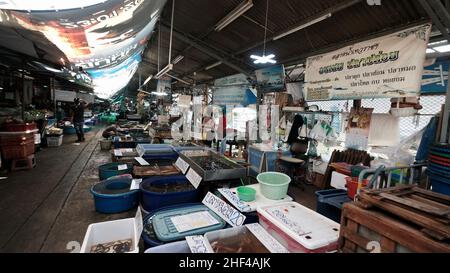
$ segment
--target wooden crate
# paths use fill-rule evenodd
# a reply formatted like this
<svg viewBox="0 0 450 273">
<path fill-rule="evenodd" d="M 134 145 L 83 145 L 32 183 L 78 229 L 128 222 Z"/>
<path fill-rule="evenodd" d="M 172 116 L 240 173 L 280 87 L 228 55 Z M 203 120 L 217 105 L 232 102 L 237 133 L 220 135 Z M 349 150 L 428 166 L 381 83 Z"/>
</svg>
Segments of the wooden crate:
<svg viewBox="0 0 450 273">
<path fill-rule="evenodd" d="M 450 240 L 450 197 L 446 195 L 441 194 L 425 190 L 413 185 L 402 185 L 378 190 L 365 189 L 361 191 L 358 197 L 358 204 L 362 207 L 369 209 L 374 208 L 390 213 L 402 219 L 420 227 L 422 232 L 439 240 Z"/>
<path fill-rule="evenodd" d="M 372 246 L 379 246 L 380 253 L 406 253 L 410 252 L 423 253 L 450 253 L 450 244 L 436 240 L 421 232 L 419 227 L 403 221 L 395 216 L 379 210 L 368 210 L 360 207 L 353 203 L 348 203 L 343 206 L 340 231 L 339 244 L 339 251 L 346 253 L 366 253 L 374 251 Z"/>
</svg>

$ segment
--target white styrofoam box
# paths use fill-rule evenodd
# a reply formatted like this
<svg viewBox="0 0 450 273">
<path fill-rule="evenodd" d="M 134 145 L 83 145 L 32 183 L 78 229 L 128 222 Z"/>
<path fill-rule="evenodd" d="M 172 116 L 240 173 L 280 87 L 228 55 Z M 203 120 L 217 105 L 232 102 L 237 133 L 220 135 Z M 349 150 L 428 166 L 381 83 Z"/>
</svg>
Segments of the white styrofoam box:
<svg viewBox="0 0 450 273">
<path fill-rule="evenodd" d="M 267 228 L 267 222 L 269 222 L 269 230 L 278 230 L 283 234 L 279 234 L 274 238 L 284 238 L 279 242 L 292 252 L 296 252 L 300 249 L 306 252 L 324 252 L 335 251 L 337 248 L 337 243 L 339 236 L 339 231 L 340 225 L 326 217 L 318 213 L 295 202 L 288 202 L 272 206 L 261 207 L 257 210 L 260 217 L 260 221 L 263 226 Z M 297 248 L 295 244 L 299 245 Z"/>
<path fill-rule="evenodd" d="M 326 171 L 328 166 L 328 162 L 326 162 L 322 160 L 318 160 L 314 159 L 313 162 L 313 172 L 318 173 L 324 175 Z"/>
<path fill-rule="evenodd" d="M 346 178 L 347 176 L 343 174 L 333 171 L 332 174 L 330 185 L 335 188 L 337 189 L 341 189 L 346 190 Z"/>
<path fill-rule="evenodd" d="M 242 212 L 251 212 L 256 211 L 258 207 L 278 204 L 280 203 L 292 201 L 294 199 L 287 195 L 284 199 L 280 200 L 274 200 L 266 198 L 261 192 L 259 183 L 255 184 L 245 186 L 252 188 L 256 190 L 255 200 L 250 202 L 240 201 L 237 192 L 237 187 L 229 189 L 233 194 L 233 197 L 227 195 L 221 192 L 228 189 L 219 189 L 223 196 L 235 207 Z"/>
<path fill-rule="evenodd" d="M 267 252 L 274 253 L 288 253 L 287 249 L 284 247 L 260 226 L 258 223 L 248 225 L 229 228 L 205 233 L 204 237 L 205 237 L 210 249 L 212 249 L 210 243 L 214 241 L 220 240 L 224 241 L 233 238 L 246 231 L 251 233 L 260 241 L 262 245 L 266 248 Z"/>
<path fill-rule="evenodd" d="M 159 246 L 149 248 L 143 253 L 191 253 L 191 251 L 188 244 L 186 240 L 182 240 L 184 241 L 179 241 L 161 245 Z"/>
<path fill-rule="evenodd" d="M 140 208 L 138 208 L 135 218 L 129 218 L 111 221 L 90 224 L 85 235 L 81 248 L 80 253 L 90 253 L 92 246 L 99 244 L 103 244 L 115 241 L 122 240 L 133 239 L 133 249 L 129 253 L 139 253 L 139 242 L 141 234 L 143 230 L 143 226 L 142 215 Z"/>
</svg>

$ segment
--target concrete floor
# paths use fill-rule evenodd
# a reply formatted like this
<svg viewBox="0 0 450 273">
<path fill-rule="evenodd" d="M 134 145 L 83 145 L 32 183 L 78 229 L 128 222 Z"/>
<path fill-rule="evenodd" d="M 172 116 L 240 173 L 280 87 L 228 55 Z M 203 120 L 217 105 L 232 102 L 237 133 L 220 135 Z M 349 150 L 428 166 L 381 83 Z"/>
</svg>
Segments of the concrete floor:
<svg viewBox="0 0 450 273">
<path fill-rule="evenodd" d="M 0 175 L 9 177 L 5 180 L 0 180 L 0 252 L 70 252 L 73 250 L 67 245 L 82 243 L 86 230 L 91 223 L 134 217 L 134 210 L 125 213 L 109 215 L 97 213 L 94 207 L 94 202 L 89 189 L 98 181 L 98 166 L 105 163 L 111 162 L 110 151 L 101 151 L 97 141 L 101 136 L 101 128 L 95 128 L 92 132 L 86 134 L 87 141 L 78 146 L 73 144 L 77 136 L 64 136 L 64 142 L 61 147 L 43 149 L 36 154 L 37 166 L 32 170 L 9 173 Z M 288 191 L 295 201 L 315 210 L 316 198 L 314 193 L 317 189 L 312 186 L 306 186 L 304 191 L 292 185 Z"/>
</svg>

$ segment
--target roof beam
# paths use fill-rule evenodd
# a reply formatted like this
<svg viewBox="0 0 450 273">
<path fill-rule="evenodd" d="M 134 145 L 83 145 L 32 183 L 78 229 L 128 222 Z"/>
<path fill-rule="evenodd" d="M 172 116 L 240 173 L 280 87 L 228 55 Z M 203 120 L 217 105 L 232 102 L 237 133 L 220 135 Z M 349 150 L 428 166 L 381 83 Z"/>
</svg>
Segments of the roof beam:
<svg viewBox="0 0 450 273">
<path fill-rule="evenodd" d="M 316 51 L 312 52 L 305 53 L 279 61 L 285 65 L 298 64 L 296 63 L 304 62 L 308 57 L 326 53 L 329 52 L 340 49 L 340 48 L 351 45 L 357 43 L 380 37 L 386 35 L 412 27 L 420 25 L 429 22 L 427 19 L 423 20 L 423 19 L 415 22 L 387 29 L 354 39 L 342 42 L 343 43 L 336 44 L 322 48 Z"/>
<path fill-rule="evenodd" d="M 448 11 L 445 7 L 440 0 L 430 0 L 427 2 L 431 5 L 435 12 L 444 24 L 446 28 L 450 28 L 450 15 Z"/>
<path fill-rule="evenodd" d="M 363 0 L 350 0 L 343 3 L 334 6 L 323 11 L 316 15 L 312 16 L 312 18 L 309 18 L 301 22 L 300 23 L 299 25 L 305 24 L 315 18 L 331 13 L 335 13 L 352 6 L 362 1 Z M 239 55 L 249 51 L 264 44 L 264 41 L 261 41 L 244 48 L 234 53 L 233 56 Z M 267 38 L 267 42 L 268 42 L 272 41 L 274 37 L 278 36 L 281 34 L 286 32 L 286 30 L 283 30 L 279 32 L 272 35 Z"/>
<path fill-rule="evenodd" d="M 450 36 L 447 31 L 447 30 L 442 23 L 436 14 L 427 1 L 423 0 L 419 0 L 419 2 L 422 6 L 428 15 L 429 15 L 433 22 L 442 34 L 446 40 L 450 42 Z"/>
<path fill-rule="evenodd" d="M 246 69 L 239 66 L 229 61 L 225 58 L 221 56 L 218 52 L 203 45 L 194 40 L 194 38 L 187 34 L 182 34 L 182 33 L 175 30 L 174 29 L 173 34 L 177 39 L 178 39 L 194 47 L 205 54 L 218 60 L 218 61 L 222 61 L 223 64 L 226 65 L 240 73 L 242 73 L 250 77 L 251 73 Z M 165 29 L 166 31 L 170 29 L 165 25 L 161 23 L 161 28 Z"/>
</svg>

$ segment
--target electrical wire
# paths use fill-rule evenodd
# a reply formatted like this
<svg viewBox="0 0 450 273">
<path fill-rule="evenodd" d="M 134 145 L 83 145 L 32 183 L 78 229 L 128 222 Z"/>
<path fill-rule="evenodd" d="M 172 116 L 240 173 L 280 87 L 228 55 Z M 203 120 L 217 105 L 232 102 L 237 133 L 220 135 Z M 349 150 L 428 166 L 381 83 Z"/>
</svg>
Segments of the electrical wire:
<svg viewBox="0 0 450 273">
<path fill-rule="evenodd" d="M 172 6 L 171 23 L 170 37 L 169 50 L 169 55 L 168 62 L 170 65 L 171 61 L 172 45 L 173 28 L 174 15 L 175 1 L 176 0 L 173 0 Z"/>
<path fill-rule="evenodd" d="M 269 0 L 267 0 L 266 5 L 266 11 L 265 26 L 264 41 L 263 56 L 267 55 L 266 54 L 266 48 L 267 32 L 268 16 L 269 4 Z"/>
</svg>

